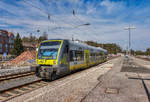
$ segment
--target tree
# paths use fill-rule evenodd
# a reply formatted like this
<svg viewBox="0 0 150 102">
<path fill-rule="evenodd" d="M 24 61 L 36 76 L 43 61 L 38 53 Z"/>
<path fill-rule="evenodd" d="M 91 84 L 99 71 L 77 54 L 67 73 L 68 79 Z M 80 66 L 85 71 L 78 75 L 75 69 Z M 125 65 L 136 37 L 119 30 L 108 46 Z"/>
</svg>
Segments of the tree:
<svg viewBox="0 0 150 102">
<path fill-rule="evenodd" d="M 14 46 L 12 54 L 13 52 L 13 54 L 18 56 L 19 55 L 24 51 L 23 44 L 22 46 L 22 41 L 18 32 L 17 35 L 15 39 L 14 40 Z"/>
<path fill-rule="evenodd" d="M 146 55 L 149 55 L 150 57 L 150 48 L 147 48 L 146 51 Z"/>
<path fill-rule="evenodd" d="M 130 51 L 131 55 L 135 55 L 135 52 L 132 48 Z"/>
<path fill-rule="evenodd" d="M 122 50 L 120 46 L 114 43 L 110 43 L 104 44 L 91 41 L 90 41 L 85 42 L 89 45 L 97 47 L 99 47 L 103 48 L 107 50 L 109 54 L 116 54 L 122 52 Z"/>
<path fill-rule="evenodd" d="M 48 39 L 48 36 L 46 32 L 44 32 L 42 36 L 39 37 L 38 41 L 40 44 L 40 42 Z"/>
<path fill-rule="evenodd" d="M 138 50 L 134 53 L 137 55 L 145 55 L 145 52 L 141 51 L 142 50 Z"/>
</svg>

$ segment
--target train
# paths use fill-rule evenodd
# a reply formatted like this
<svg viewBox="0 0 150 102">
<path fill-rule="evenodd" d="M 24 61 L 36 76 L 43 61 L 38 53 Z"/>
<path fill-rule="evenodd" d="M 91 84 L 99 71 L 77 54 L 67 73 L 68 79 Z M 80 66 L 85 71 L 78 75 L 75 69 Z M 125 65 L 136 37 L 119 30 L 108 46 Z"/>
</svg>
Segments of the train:
<svg viewBox="0 0 150 102">
<path fill-rule="evenodd" d="M 72 73 L 76 72 L 76 71 L 84 69 L 89 68 L 92 66 L 97 65 L 107 60 L 107 50 L 97 47 L 90 46 L 86 44 L 78 42 L 65 39 L 52 39 L 48 40 L 42 41 L 37 49 L 36 58 L 36 76 L 37 76 L 43 79 L 50 80 L 54 80 L 62 76 Z"/>
</svg>

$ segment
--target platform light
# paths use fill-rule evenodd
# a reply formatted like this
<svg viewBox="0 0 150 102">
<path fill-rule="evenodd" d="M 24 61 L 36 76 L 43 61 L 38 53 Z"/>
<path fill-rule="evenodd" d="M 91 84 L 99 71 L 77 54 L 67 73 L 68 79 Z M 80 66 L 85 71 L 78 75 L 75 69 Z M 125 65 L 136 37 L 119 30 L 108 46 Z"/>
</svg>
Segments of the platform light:
<svg viewBox="0 0 150 102">
<path fill-rule="evenodd" d="M 87 26 L 92 25 L 90 23 L 86 23 L 84 24 L 78 25 L 73 28 L 76 28 L 82 26 Z"/>
</svg>

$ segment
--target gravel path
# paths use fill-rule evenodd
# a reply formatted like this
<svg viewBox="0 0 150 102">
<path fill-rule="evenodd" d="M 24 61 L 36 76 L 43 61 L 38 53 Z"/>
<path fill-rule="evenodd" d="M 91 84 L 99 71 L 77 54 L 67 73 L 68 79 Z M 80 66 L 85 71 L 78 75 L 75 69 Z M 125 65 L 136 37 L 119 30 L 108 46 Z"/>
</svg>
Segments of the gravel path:
<svg viewBox="0 0 150 102">
<path fill-rule="evenodd" d="M 118 60 L 118 58 L 116 59 L 114 59 L 108 62 L 86 70 L 78 72 L 55 81 L 48 83 L 50 84 L 46 86 L 31 92 L 18 97 L 11 100 L 8 102 L 79 102 L 100 82 L 97 80 L 99 76 L 104 74 L 110 70 L 113 66 L 113 63 L 117 61 L 115 60 Z"/>
</svg>

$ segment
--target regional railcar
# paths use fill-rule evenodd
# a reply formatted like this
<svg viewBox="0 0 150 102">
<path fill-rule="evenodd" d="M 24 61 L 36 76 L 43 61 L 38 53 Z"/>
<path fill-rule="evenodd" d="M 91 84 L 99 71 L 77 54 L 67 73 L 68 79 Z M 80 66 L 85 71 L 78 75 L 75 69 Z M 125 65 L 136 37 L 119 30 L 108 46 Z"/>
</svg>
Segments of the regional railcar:
<svg viewBox="0 0 150 102">
<path fill-rule="evenodd" d="M 42 79 L 54 80 L 59 77 L 70 73 L 80 69 L 84 69 L 94 65 L 96 65 L 105 61 L 107 57 L 107 51 L 101 48 L 97 47 L 90 46 L 86 44 L 81 43 L 68 40 L 60 39 L 56 39 L 58 40 L 48 40 L 41 42 L 39 48 L 37 49 L 36 62 L 37 65 L 36 70 L 36 75 L 39 77 L 44 78 Z"/>
</svg>

